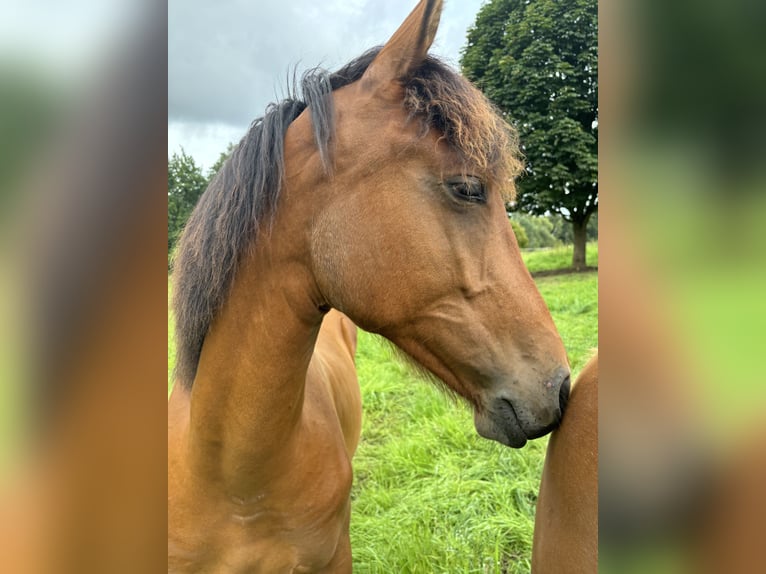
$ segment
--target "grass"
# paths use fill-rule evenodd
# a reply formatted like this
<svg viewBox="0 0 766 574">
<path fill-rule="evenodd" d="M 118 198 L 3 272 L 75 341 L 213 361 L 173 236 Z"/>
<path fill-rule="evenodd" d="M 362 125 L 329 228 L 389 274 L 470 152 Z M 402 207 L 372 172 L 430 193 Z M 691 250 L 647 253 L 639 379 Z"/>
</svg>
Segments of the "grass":
<svg viewBox="0 0 766 574">
<path fill-rule="evenodd" d="M 469 410 L 411 374 L 406 367 L 394 360 L 388 344 L 377 337 L 361 332 L 357 362 L 364 406 L 363 438 L 354 461 L 355 481 L 352 493 L 351 532 L 355 572 L 386 573 L 392 572 L 529 573 L 535 505 L 547 439 L 532 441 L 523 450 L 511 450 L 477 436 Z M 591 272 L 539 278 L 536 282 L 549 307 L 566 346 L 574 373 L 583 368 L 591 349 L 597 345 L 597 274 Z"/>
<path fill-rule="evenodd" d="M 596 271 L 585 273 L 536 278 L 537 286 L 546 302 L 566 348 L 573 374 L 578 373 L 590 356 L 590 351 L 598 345 L 598 280 Z"/>
<path fill-rule="evenodd" d="M 470 411 L 415 375 L 395 358 L 389 344 L 377 337 L 360 331 L 357 363 L 364 407 L 362 438 L 354 462 L 351 531 L 355 573 L 407 573 L 516 574 L 529 572 L 535 507 L 547 438 L 532 441 L 522 450 L 512 450 L 477 436 Z M 582 368 L 597 340 L 597 276 L 596 272 L 540 277 L 536 281 L 565 343 L 574 375 Z M 549 269 L 566 257 L 566 249 L 527 252 L 523 255 L 530 268 Z M 597 245 L 589 245 L 588 263 L 594 266 L 593 253 L 597 258 Z M 169 377 L 175 351 L 169 338 Z"/>
<path fill-rule="evenodd" d="M 534 508 L 544 450 L 544 441 L 535 441 L 522 451 L 514 451 L 482 439 L 475 432 L 470 411 L 411 374 L 408 369 L 392 359 L 388 342 L 361 332 L 358 361 L 364 408 L 363 438 L 354 461 L 355 481 L 352 493 L 351 532 L 355 572 L 503 572 L 506 565 L 512 563 L 522 566 L 508 572 L 528 572 Z"/>
<path fill-rule="evenodd" d="M 522 257 L 529 270 L 533 273 L 541 271 L 564 269 L 570 267 L 572 263 L 573 245 L 565 245 L 559 247 L 549 248 L 531 251 L 522 251 Z M 598 266 L 598 242 L 589 242 L 586 246 L 586 265 L 594 267 Z"/>
</svg>

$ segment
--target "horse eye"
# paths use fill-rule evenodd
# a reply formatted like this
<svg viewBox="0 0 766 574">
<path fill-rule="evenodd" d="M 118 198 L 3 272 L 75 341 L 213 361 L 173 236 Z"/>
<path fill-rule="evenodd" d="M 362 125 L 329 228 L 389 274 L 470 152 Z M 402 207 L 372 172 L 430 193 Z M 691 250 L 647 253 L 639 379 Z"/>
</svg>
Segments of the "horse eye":
<svg viewBox="0 0 766 574">
<path fill-rule="evenodd" d="M 452 193 L 460 200 L 472 203 L 486 203 L 487 198 L 484 184 L 476 177 L 469 176 L 465 178 L 460 178 L 446 182 Z"/>
</svg>

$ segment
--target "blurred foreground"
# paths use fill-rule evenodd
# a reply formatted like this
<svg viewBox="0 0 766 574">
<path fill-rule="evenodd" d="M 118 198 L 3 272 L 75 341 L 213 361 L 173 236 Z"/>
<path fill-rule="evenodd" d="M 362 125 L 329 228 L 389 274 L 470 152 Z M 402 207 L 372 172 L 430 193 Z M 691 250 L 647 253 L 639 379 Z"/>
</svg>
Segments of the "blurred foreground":
<svg viewBox="0 0 766 574">
<path fill-rule="evenodd" d="M 166 14 L 146 3 L 84 1 L 72 3 L 35 2 L 4 9 L 0 61 L 0 219 L 2 223 L 0 253 L 0 572 L 147 572 L 165 568 L 165 435 L 166 222 Z"/>
<path fill-rule="evenodd" d="M 763 67 L 765 10 L 756 2 L 652 2 L 618 6 L 613 3 L 601 4 L 600 178 L 602 195 L 600 222 L 600 341 L 601 375 L 599 414 L 600 572 L 766 572 L 763 550 L 766 530 L 766 429 L 761 414 L 766 398 L 762 361 L 766 320 L 766 242 L 762 223 L 766 213 L 766 75 Z"/>
<path fill-rule="evenodd" d="M 766 429 L 760 415 L 766 396 L 762 366 L 766 320 L 766 193 L 766 81 L 763 3 L 750 2 L 601 4 L 600 188 L 600 551 L 602 572 L 764 572 L 766 453 Z M 79 59 L 65 60 L 62 46 L 44 66 L 4 36 L 0 86 L 0 222 L 0 572 L 147 572 L 165 568 L 165 460 L 167 284 L 166 225 L 166 13 L 138 3 L 134 13 L 119 12 L 89 46 L 81 42 L 85 31 L 73 29 Z M 28 14 L 29 32 L 55 28 L 57 14 L 33 4 L 40 14 Z M 88 2 L 76 5 L 90 15 Z M 40 13 L 53 20 L 43 27 Z"/>
</svg>

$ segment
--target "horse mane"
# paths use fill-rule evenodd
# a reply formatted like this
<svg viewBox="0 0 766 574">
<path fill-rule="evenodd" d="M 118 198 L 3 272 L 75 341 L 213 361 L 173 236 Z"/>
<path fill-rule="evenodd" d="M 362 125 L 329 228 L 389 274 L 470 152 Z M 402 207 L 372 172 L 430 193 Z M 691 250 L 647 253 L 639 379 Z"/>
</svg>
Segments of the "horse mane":
<svg viewBox="0 0 766 574">
<path fill-rule="evenodd" d="M 334 133 L 334 112 L 331 92 L 360 79 L 382 47 L 376 47 L 366 52 L 333 74 L 315 67 L 301 77 L 301 100 L 294 85 L 282 102 L 268 106 L 263 116 L 255 120 L 200 198 L 185 227 L 173 261 L 173 309 L 175 317 L 176 353 L 175 379 L 188 388 L 192 386 L 205 337 L 214 318 L 227 298 L 243 253 L 252 248 L 259 229 L 274 216 L 284 174 L 284 137 L 289 126 L 307 107 L 311 108 L 312 128 L 323 167 L 329 175 L 332 170 L 330 143 Z M 429 55 L 411 77 L 401 79 L 405 92 L 404 105 L 410 118 L 421 121 L 423 136 L 431 129 L 437 129 L 467 163 L 512 195 L 512 180 L 522 169 L 515 133 L 483 95 L 466 80 L 436 58 Z"/>
</svg>

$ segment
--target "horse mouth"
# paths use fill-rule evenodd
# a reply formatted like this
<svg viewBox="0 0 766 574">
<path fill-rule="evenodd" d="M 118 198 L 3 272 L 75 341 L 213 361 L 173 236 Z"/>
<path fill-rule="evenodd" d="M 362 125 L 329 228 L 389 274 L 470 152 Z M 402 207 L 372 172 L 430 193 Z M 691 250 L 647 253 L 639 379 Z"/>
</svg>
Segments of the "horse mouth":
<svg viewBox="0 0 766 574">
<path fill-rule="evenodd" d="M 522 448 L 529 438 L 524 431 L 521 426 L 512 403 L 505 399 L 498 399 L 493 402 L 492 408 L 474 411 L 474 421 L 477 432 L 482 437 L 499 442 L 512 448 Z"/>
</svg>

